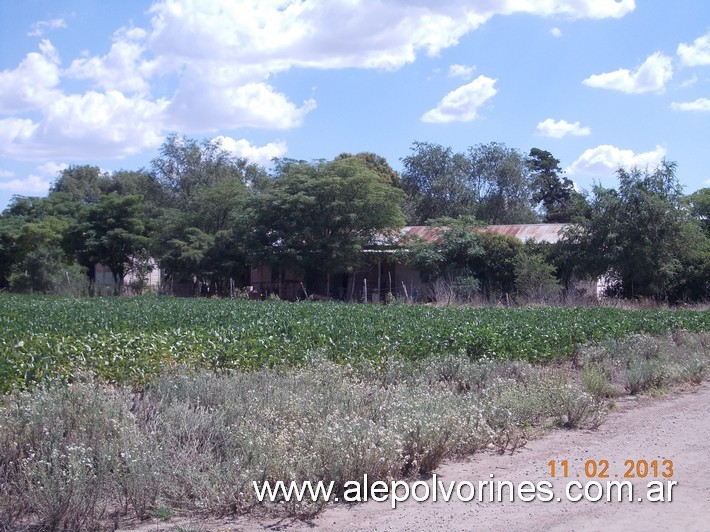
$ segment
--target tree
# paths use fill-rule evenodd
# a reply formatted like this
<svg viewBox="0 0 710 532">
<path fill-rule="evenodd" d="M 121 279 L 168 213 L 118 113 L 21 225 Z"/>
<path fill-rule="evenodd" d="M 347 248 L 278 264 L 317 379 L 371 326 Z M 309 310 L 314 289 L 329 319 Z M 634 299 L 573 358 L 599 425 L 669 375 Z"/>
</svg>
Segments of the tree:
<svg viewBox="0 0 710 532">
<path fill-rule="evenodd" d="M 562 293 L 562 287 L 555 275 L 555 267 L 546 261 L 543 255 L 526 248 L 524 252 L 518 254 L 515 259 L 515 284 L 517 295 L 524 300 L 545 303 L 550 303 L 556 301 Z"/>
<path fill-rule="evenodd" d="M 475 217 L 489 224 L 502 224 L 535 223 L 536 216 L 532 208 L 533 204 L 529 185 L 528 166 L 524 157 L 518 150 L 508 148 L 502 143 L 491 142 L 487 144 L 481 144 L 469 148 L 468 153 L 470 173 L 468 179 L 468 186 L 473 192 L 476 204 Z"/>
<path fill-rule="evenodd" d="M 96 166 L 84 165 L 72 165 L 61 171 L 58 180 L 54 183 L 50 189 L 50 195 L 54 193 L 63 193 L 74 202 L 85 203 L 94 203 L 98 202 L 102 194 L 106 193 L 112 183 L 110 175 Z"/>
<path fill-rule="evenodd" d="M 432 221 L 439 231 L 435 239 L 428 242 L 417 238 L 405 244 L 402 256 L 420 272 L 423 282 L 434 282 L 440 279 L 455 288 L 459 279 L 475 278 L 485 298 L 490 299 L 502 294 L 511 293 L 515 290 L 515 277 L 514 270 L 516 258 L 523 248 L 523 244 L 513 237 L 486 232 L 480 223 L 469 216 L 457 219 L 443 218 Z"/>
<path fill-rule="evenodd" d="M 695 218 L 702 227 L 706 235 L 710 238 L 710 188 L 706 187 L 701 189 L 686 197 L 685 201 L 689 206 L 691 215 Z"/>
<path fill-rule="evenodd" d="M 72 231 L 72 240 L 76 247 L 80 262 L 92 270 L 100 262 L 111 270 L 114 280 L 114 292 L 117 296 L 122 293 L 125 276 L 131 266 L 133 259 L 143 254 L 148 247 L 149 241 L 145 233 L 142 197 L 134 195 L 120 196 L 115 192 L 101 197 L 98 203 L 89 206 L 84 210 L 82 218 Z"/>
<path fill-rule="evenodd" d="M 361 160 L 355 157 L 309 163 L 301 161 L 281 160 L 275 163 L 275 175 L 269 187 L 254 200 L 254 251 L 252 257 L 254 263 L 271 264 L 278 268 L 290 268 L 305 273 L 308 282 L 324 274 L 328 279 L 331 273 L 352 271 L 362 259 L 361 249 L 383 231 L 399 228 L 404 222 L 400 206 L 402 191 L 387 183 Z"/>
<path fill-rule="evenodd" d="M 189 211 L 191 198 L 200 189 L 224 181 L 235 180 L 248 185 L 260 179 L 264 173 L 263 169 L 244 158 L 235 157 L 221 147 L 219 143 L 206 140 L 200 143 L 195 140 L 173 134 L 169 136 L 160 148 L 160 155 L 151 162 L 152 174 L 157 182 L 167 190 L 170 206 Z"/>
<path fill-rule="evenodd" d="M 475 210 L 476 200 L 473 190 L 469 187 L 467 181 L 470 171 L 470 164 L 465 155 L 439 145 L 425 142 L 414 142 L 411 150 L 412 154 L 402 159 L 404 167 L 401 179 L 402 187 L 408 198 L 408 223 L 416 225 L 425 223 L 429 220 L 442 217 L 456 217 L 473 214 Z"/>
<path fill-rule="evenodd" d="M 594 278 L 605 275 L 615 283 L 616 293 L 626 298 L 651 297 L 662 300 L 672 299 L 682 292 L 684 272 L 690 264 L 697 263 L 696 252 L 704 247 L 702 234 L 696 221 L 691 219 L 687 209 L 681 204 L 682 188 L 676 176 L 676 163 L 665 161 L 651 172 L 634 168 L 629 171 L 622 168 L 617 172 L 619 179 L 619 190 L 595 187 L 590 202 L 589 217 L 570 229 L 566 246 L 579 271 Z"/>
<path fill-rule="evenodd" d="M 536 148 L 532 148 L 527 161 L 531 172 L 531 188 L 533 192 L 532 198 L 535 203 L 541 205 L 543 212 L 542 218 L 545 223 L 566 223 L 571 221 L 575 214 L 579 214 L 580 209 L 584 202 L 584 197 L 575 190 L 573 182 L 566 177 L 562 176 L 563 171 L 559 165 L 559 160 L 553 157 L 550 152 Z"/>
<path fill-rule="evenodd" d="M 77 294 L 82 293 L 86 279 L 85 273 L 73 261 L 73 257 L 63 246 L 65 234 L 73 220 L 66 214 L 76 211 L 57 201 L 56 197 L 45 198 L 15 197 L 6 211 L 0 217 L 0 287 L 6 287 L 15 292 L 59 293 Z"/>
<path fill-rule="evenodd" d="M 229 284 L 230 278 L 246 284 L 248 272 L 246 245 L 250 238 L 249 199 L 268 186 L 265 170 L 245 159 L 233 156 L 214 141 L 198 142 L 189 138 L 170 135 L 161 148 L 159 156 L 151 162 L 151 177 L 160 187 L 160 197 L 163 209 L 159 225 L 153 233 L 153 248 L 167 274 L 182 280 L 193 279 L 210 283 L 216 291 Z"/>
</svg>

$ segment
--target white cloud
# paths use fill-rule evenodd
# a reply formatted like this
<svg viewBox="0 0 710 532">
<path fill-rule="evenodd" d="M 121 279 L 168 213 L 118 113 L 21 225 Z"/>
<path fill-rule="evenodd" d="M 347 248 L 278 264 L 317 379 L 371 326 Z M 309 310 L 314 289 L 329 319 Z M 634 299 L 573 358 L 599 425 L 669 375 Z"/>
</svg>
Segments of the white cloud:
<svg viewBox="0 0 710 532">
<path fill-rule="evenodd" d="M 458 43 L 461 37 L 480 26 L 495 15 L 522 13 L 545 16 L 562 15 L 572 18 L 593 18 L 620 17 L 634 10 L 634 0 L 592 0 L 558 1 L 502 0 L 483 2 L 472 0 L 456 2 L 412 2 L 408 0 L 395 0 L 388 2 L 373 0 L 320 2 L 316 0 L 261 2 L 250 0 L 161 0 L 151 7 L 153 30 L 150 37 L 151 48 L 158 54 L 182 62 L 209 60 L 228 61 L 234 64 L 259 65 L 264 72 L 276 72 L 295 66 L 322 68 L 365 68 L 396 69 L 414 61 L 419 51 L 434 55 Z"/>
<path fill-rule="evenodd" d="M 428 111 L 421 118 L 422 122 L 439 123 L 446 123 L 456 121 L 466 122 L 476 119 L 478 108 L 497 93 L 494 85 L 497 80 L 481 75 L 473 81 L 454 90 L 446 95 L 435 108 Z"/>
<path fill-rule="evenodd" d="M 590 134 L 591 132 L 590 128 L 581 126 L 580 122 L 570 123 L 564 120 L 560 120 L 556 122 L 551 118 L 549 118 L 537 124 L 536 133 L 538 135 L 554 138 L 562 138 L 568 135 L 577 136 L 585 136 Z"/>
<path fill-rule="evenodd" d="M 15 173 L 14 172 L 10 170 L 6 170 L 0 169 L 0 178 L 5 177 L 14 177 Z"/>
<path fill-rule="evenodd" d="M 9 118 L 0 120 L 0 155 L 24 159 L 57 157 L 68 158 L 107 157 L 120 157 L 136 153 L 146 147 L 159 145 L 163 139 L 160 125 L 167 102 L 161 100 L 153 102 L 136 97 L 130 98 L 117 91 L 102 93 L 91 91 L 81 95 L 70 95 L 59 98 L 44 109 L 45 115 L 39 123 L 28 119 Z"/>
<path fill-rule="evenodd" d="M 637 154 L 630 150 L 624 150 L 611 145 L 601 145 L 594 148 L 587 149 L 565 172 L 574 175 L 582 174 L 603 177 L 611 176 L 621 167 L 628 169 L 635 167 L 644 168 L 648 166 L 655 167 L 662 161 L 666 154 L 666 149 L 658 145 L 654 150 Z"/>
<path fill-rule="evenodd" d="M 0 190 L 14 194 L 23 195 L 39 196 L 47 194 L 51 183 L 48 179 L 34 175 L 30 175 L 24 179 L 13 179 L 9 181 L 0 182 Z"/>
<path fill-rule="evenodd" d="M 65 163 L 58 163 L 49 161 L 40 165 L 36 168 L 38 172 L 42 175 L 49 176 L 56 176 L 60 172 L 68 168 L 68 165 Z"/>
<path fill-rule="evenodd" d="M 260 2 L 253 0 L 157 0 L 149 10 L 150 28 L 119 28 L 109 49 L 94 55 L 83 53 L 73 59 L 66 70 L 61 70 L 59 55 L 49 41 L 42 41 L 39 52 L 30 53 L 15 69 L 0 71 L 0 155 L 26 159 L 69 157 L 121 157 L 160 143 L 166 130 L 190 133 L 249 127 L 280 129 L 299 127 L 317 103 L 311 99 L 298 104 L 275 86 L 273 75 L 294 68 L 370 68 L 394 70 L 413 62 L 421 54 L 435 56 L 496 15 L 523 13 L 541 16 L 559 15 L 569 18 L 621 17 L 635 8 L 634 0 L 463 0 L 455 2 L 356 0 L 279 0 Z M 439 107 L 424 116 L 433 121 L 472 120 L 478 107 L 495 93 L 492 80 L 482 77 L 446 96 Z M 87 80 L 92 84 L 90 91 L 68 94 L 61 80 L 69 78 Z M 37 22 L 32 28 L 34 35 L 67 25 L 61 18 Z M 150 93 L 178 81 L 176 92 L 161 100 Z M 169 78 L 168 83 L 150 84 L 159 75 Z M 462 69 L 456 75 L 472 75 Z"/>
<path fill-rule="evenodd" d="M 238 157 L 242 157 L 247 159 L 251 162 L 265 166 L 269 164 L 273 158 L 280 157 L 285 154 L 287 150 L 287 146 L 285 142 L 280 140 L 275 141 L 262 146 L 255 146 L 245 139 L 236 139 L 226 136 L 218 136 L 211 140 L 217 143 L 225 150 Z"/>
<path fill-rule="evenodd" d="M 635 70 L 621 69 L 611 72 L 593 75 L 584 80 L 583 83 L 588 86 L 621 91 L 627 93 L 663 92 L 667 81 L 672 79 L 673 72 L 671 58 L 661 53 L 657 52 L 646 59 L 644 63 Z"/>
<path fill-rule="evenodd" d="M 40 53 L 34 52 L 29 53 L 15 70 L 5 70 L 0 73 L 0 113 L 8 114 L 36 109 L 48 104 L 55 99 L 59 93 L 55 88 L 60 82 L 59 56 L 49 40 L 42 40 L 39 45 Z"/>
<path fill-rule="evenodd" d="M 550 34 L 555 37 L 558 38 L 562 36 L 562 32 L 559 28 L 555 27 L 554 27 L 550 29 Z"/>
<path fill-rule="evenodd" d="M 691 102 L 673 102 L 670 107 L 675 110 L 688 111 L 699 111 L 710 112 L 710 99 L 704 98 L 700 98 L 696 100 Z"/>
<path fill-rule="evenodd" d="M 449 77 L 456 78 L 470 79 L 477 68 L 473 65 L 469 66 L 460 64 L 454 64 L 449 66 L 448 75 Z"/>
<path fill-rule="evenodd" d="M 57 19 L 53 19 L 38 21 L 32 24 L 31 31 L 26 34 L 29 36 L 42 36 L 46 30 L 51 29 L 66 28 L 67 26 L 66 22 L 63 19 L 59 18 Z"/>
<path fill-rule="evenodd" d="M 301 125 L 307 113 L 316 107 L 315 100 L 307 100 L 299 107 L 288 99 L 284 94 L 277 92 L 267 83 L 250 83 L 242 85 L 229 82 L 229 76 L 223 79 L 211 78 L 207 75 L 194 75 L 184 81 L 167 110 L 170 128 L 186 129 L 194 131 L 213 131 L 224 128 L 252 127 L 274 129 L 288 129 Z"/>
<path fill-rule="evenodd" d="M 691 86 L 697 83 L 698 81 L 698 76 L 694 73 L 691 77 L 685 80 L 681 83 L 681 87 L 684 88 Z"/>
<path fill-rule="evenodd" d="M 155 63 L 143 59 L 144 47 L 143 42 L 146 36 L 145 30 L 138 28 L 122 29 L 115 32 L 113 43 L 109 52 L 105 56 L 75 59 L 67 70 L 65 75 L 79 79 L 89 79 L 94 81 L 95 87 L 107 90 L 118 90 L 131 93 L 146 93 L 149 88 L 148 79 L 155 67 Z"/>
<path fill-rule="evenodd" d="M 708 33 L 698 38 L 691 44 L 681 43 L 677 48 L 677 54 L 681 60 L 681 63 L 686 66 L 695 66 L 710 65 L 710 30 Z"/>
</svg>

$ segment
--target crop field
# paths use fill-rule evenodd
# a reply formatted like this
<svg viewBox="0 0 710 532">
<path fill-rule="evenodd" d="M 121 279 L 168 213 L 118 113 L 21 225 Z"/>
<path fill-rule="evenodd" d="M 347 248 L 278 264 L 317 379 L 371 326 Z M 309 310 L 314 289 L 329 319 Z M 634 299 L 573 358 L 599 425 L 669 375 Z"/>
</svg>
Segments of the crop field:
<svg viewBox="0 0 710 532">
<path fill-rule="evenodd" d="M 626 310 L 607 308 L 437 308 L 402 305 L 377 306 L 330 303 L 297 303 L 161 298 L 102 298 L 84 299 L 1 295 L 0 300 L 0 393 L 56 377 L 70 377 L 89 370 L 107 383 L 135 384 L 147 381 L 173 366 L 212 369 L 256 369 L 280 366 L 299 366 L 315 355 L 340 363 L 365 359 L 375 363 L 394 358 L 416 361 L 435 356 L 464 353 L 472 359 L 482 357 L 533 362 L 570 358 L 576 345 L 624 337 L 636 333 L 660 334 L 677 330 L 697 332 L 710 330 L 710 313 L 684 310 Z"/>
</svg>

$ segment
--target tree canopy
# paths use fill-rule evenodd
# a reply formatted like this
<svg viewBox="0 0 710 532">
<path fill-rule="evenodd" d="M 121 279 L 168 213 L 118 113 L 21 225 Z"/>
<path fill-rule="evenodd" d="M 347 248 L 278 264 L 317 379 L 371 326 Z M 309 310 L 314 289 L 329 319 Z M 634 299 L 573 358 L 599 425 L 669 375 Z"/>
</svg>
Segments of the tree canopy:
<svg viewBox="0 0 710 532">
<path fill-rule="evenodd" d="M 227 287 L 248 285 L 252 267 L 272 265 L 272 275 L 298 271 L 305 280 L 341 274 L 339 282 L 368 265 L 364 248 L 382 244 L 383 236 L 403 225 L 433 224 L 442 227 L 436 242 L 409 242 L 406 255 L 425 280 L 447 279 L 461 293 L 494 299 L 506 293 L 539 298 L 555 295 L 574 278 L 606 276 L 616 294 L 627 298 L 650 297 L 666 301 L 705 300 L 710 293 L 710 188 L 683 197 L 675 163 L 665 162 L 653 170 L 618 169 L 618 188 L 594 187 L 590 193 L 579 194 L 551 152 L 535 147 L 526 154 L 496 142 L 471 146 L 464 152 L 430 142 L 414 142 L 399 174 L 384 158 L 372 152 L 342 153 L 331 160 L 304 161 L 286 158 L 274 160 L 270 171 L 223 149 L 217 142 L 170 135 L 149 167 L 108 173 L 93 165 L 72 165 L 60 171 L 46 198 L 16 197 L 0 216 L 0 289 L 40 292 L 83 292 L 81 280 L 90 283 L 99 262 L 111 270 L 118 294 L 128 271 L 141 275 L 157 260 L 166 281 L 211 287 L 210 293 L 225 293 Z M 554 245 L 524 245 L 515 239 L 478 230 L 481 225 L 541 222 L 569 222 L 567 239 Z"/>
</svg>

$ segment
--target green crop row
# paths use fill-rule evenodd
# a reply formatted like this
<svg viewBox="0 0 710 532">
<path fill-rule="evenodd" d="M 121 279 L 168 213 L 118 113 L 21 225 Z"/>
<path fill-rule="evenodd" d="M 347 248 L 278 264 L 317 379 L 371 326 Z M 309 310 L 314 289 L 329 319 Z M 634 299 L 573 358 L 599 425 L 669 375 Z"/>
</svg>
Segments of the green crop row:
<svg viewBox="0 0 710 532">
<path fill-rule="evenodd" d="M 70 378 L 87 369 L 110 383 L 140 383 L 175 365 L 215 369 L 251 369 L 269 366 L 300 365 L 316 352 L 336 362 L 350 362 L 365 358 L 376 361 L 396 356 L 417 360 L 437 355 L 463 352 L 474 358 L 522 359 L 532 362 L 571 357 L 576 345 L 622 337 L 635 333 L 659 334 L 673 330 L 710 331 L 710 313 L 681 310 L 626 310 L 607 308 L 440 308 L 400 305 L 357 305 L 333 303 L 293 303 L 167 298 L 106 298 L 78 299 L 51 297 L 1 295 L 0 300 L 0 391 L 60 376 Z"/>
</svg>

